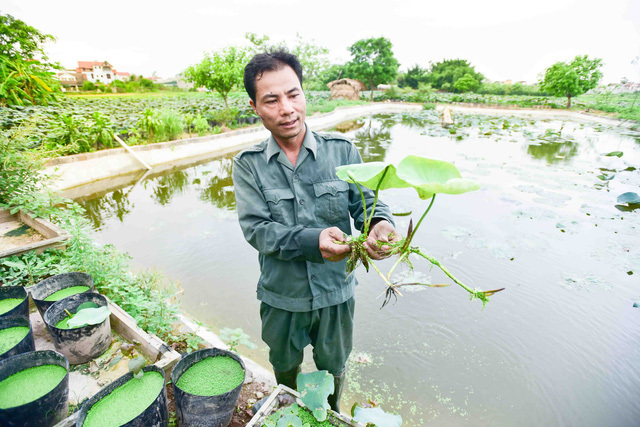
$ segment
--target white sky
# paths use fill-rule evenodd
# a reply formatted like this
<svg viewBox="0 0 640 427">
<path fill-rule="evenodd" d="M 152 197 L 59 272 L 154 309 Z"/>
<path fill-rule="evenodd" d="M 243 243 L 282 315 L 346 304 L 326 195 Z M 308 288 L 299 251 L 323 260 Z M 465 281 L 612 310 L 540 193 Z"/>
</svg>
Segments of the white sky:
<svg viewBox="0 0 640 427">
<path fill-rule="evenodd" d="M 155 71 L 159 77 L 169 77 L 200 61 L 204 52 L 244 42 L 244 33 L 253 32 L 292 44 L 297 32 L 306 40 L 328 48 L 333 62 L 344 62 L 350 59 L 347 48 L 358 39 L 384 36 L 391 40 L 395 54 L 403 71 L 415 64 L 427 68 L 430 62 L 459 58 L 466 59 L 490 80 L 505 80 L 534 82 L 545 69 L 557 61 L 570 61 L 575 55 L 603 58 L 603 83 L 618 83 L 622 77 L 640 82 L 640 68 L 630 62 L 640 54 L 640 0 L 538 0 L 534 2 L 513 0 L 410 0 L 400 1 L 360 0 L 344 1 L 328 0 L 312 2 L 299 0 L 197 0 L 167 1 L 115 0 L 78 2 L 42 0 L 3 0 L 0 13 L 10 14 L 43 32 L 56 36 L 58 40 L 46 48 L 50 58 L 68 68 L 75 68 L 78 60 L 108 60 L 117 70 L 149 76 Z"/>
</svg>

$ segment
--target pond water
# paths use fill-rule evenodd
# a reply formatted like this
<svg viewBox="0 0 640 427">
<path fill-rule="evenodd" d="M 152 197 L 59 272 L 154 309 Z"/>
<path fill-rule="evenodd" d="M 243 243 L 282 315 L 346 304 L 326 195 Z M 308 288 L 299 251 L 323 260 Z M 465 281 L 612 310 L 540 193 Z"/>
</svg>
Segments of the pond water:
<svg viewBox="0 0 640 427">
<path fill-rule="evenodd" d="M 640 134 L 602 123 L 563 119 L 485 115 L 457 115 L 455 127 L 444 129 L 434 111 L 414 114 L 366 117 L 337 127 L 357 143 L 365 161 L 399 161 L 410 153 L 455 163 L 463 176 L 481 182 L 481 190 L 457 196 L 439 195 L 414 241 L 436 257 L 466 284 L 483 289 L 507 288 L 492 297 L 485 309 L 458 286 L 403 291 L 404 296 L 380 310 L 383 280 L 359 268 L 354 350 L 342 406 L 347 409 L 354 401 L 375 400 L 386 410 L 401 413 L 406 425 L 531 425 L 632 426 L 640 422 L 640 309 L 633 306 L 640 297 L 640 210 L 616 205 L 617 196 L 640 187 Z M 114 191 L 81 199 L 99 241 L 129 252 L 138 266 L 159 268 L 184 287 L 183 309 L 216 330 L 222 327 L 242 328 L 261 346 L 245 353 L 268 367 L 266 346 L 260 340 L 259 302 L 254 298 L 258 272 L 257 253 L 244 241 L 237 222 L 231 177 L 232 157 L 224 157 L 124 185 Z M 408 190 L 388 190 L 381 195 L 396 213 L 412 211 L 411 216 L 397 216 L 396 227 L 404 233 L 412 216 L 416 222 L 427 205 Z M 451 283 L 446 276 L 419 260 L 413 260 L 419 277 L 432 283 Z M 389 259 L 378 264 L 384 272 L 392 266 Z M 604 155 L 614 151 L 623 152 L 621 157 Z"/>
</svg>

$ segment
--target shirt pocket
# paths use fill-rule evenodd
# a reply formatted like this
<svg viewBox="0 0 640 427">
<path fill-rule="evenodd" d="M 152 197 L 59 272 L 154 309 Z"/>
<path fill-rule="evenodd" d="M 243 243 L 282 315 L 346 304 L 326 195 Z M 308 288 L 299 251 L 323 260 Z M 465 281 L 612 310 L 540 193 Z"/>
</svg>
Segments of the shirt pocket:
<svg viewBox="0 0 640 427">
<path fill-rule="evenodd" d="M 316 216 L 319 220 L 324 222 L 328 225 L 334 225 L 349 218 L 349 200 L 348 195 L 349 186 L 347 182 L 339 180 L 319 182 L 313 184 L 316 198 Z"/>
<path fill-rule="evenodd" d="M 272 219 L 277 222 L 287 225 L 295 225 L 294 216 L 294 195 L 291 189 L 287 188 L 277 188 L 275 189 L 267 189 L 263 190 L 263 193 L 271 214 Z"/>
</svg>

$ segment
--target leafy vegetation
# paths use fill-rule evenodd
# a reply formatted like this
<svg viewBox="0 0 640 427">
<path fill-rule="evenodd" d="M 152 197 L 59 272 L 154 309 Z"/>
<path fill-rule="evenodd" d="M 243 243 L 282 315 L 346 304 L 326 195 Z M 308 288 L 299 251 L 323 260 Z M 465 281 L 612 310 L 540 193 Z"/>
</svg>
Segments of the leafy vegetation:
<svg viewBox="0 0 640 427">
<path fill-rule="evenodd" d="M 48 104 L 56 100 L 59 89 L 59 84 L 51 70 L 53 68 L 59 68 L 58 64 L 50 62 L 43 48 L 43 44 L 48 41 L 56 41 L 52 35 L 45 34 L 10 15 L 0 15 L 0 106 L 15 106 Z"/>
<path fill-rule="evenodd" d="M 163 275 L 152 271 L 131 273 L 130 256 L 119 252 L 112 246 L 96 246 L 90 237 L 91 230 L 88 220 L 82 216 L 83 210 L 79 205 L 71 200 L 59 197 L 48 190 L 46 177 L 41 174 L 42 159 L 25 148 L 30 146 L 24 128 L 16 128 L 10 139 L 0 132 L 2 170 L 0 177 L 0 187 L 8 189 L 1 193 L 0 208 L 14 212 L 20 209 L 38 217 L 44 217 L 66 230 L 71 236 L 64 251 L 48 250 L 38 255 L 33 252 L 0 261 L 0 282 L 5 286 L 26 286 L 37 282 L 47 277 L 66 272 L 76 271 L 90 274 L 94 281 L 95 289 L 112 300 L 130 314 L 142 329 L 159 337 L 169 344 L 180 344 L 189 338 L 197 347 L 197 340 L 190 336 L 174 334 L 174 324 L 177 320 L 177 307 L 169 302 L 177 292 L 177 285 L 168 281 Z"/>
</svg>

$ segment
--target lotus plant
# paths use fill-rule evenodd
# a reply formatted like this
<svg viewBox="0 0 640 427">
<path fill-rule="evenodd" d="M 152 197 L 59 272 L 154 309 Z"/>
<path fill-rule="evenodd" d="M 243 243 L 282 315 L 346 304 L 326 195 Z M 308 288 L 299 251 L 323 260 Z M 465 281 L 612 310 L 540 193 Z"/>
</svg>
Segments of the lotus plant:
<svg viewBox="0 0 640 427">
<path fill-rule="evenodd" d="M 437 194 L 461 194 L 479 189 L 479 185 L 475 181 L 462 178 L 457 168 L 452 163 L 411 155 L 406 157 L 397 165 L 380 162 L 354 164 L 336 167 L 336 175 L 342 180 L 356 185 L 362 197 L 364 220 L 363 232 L 357 237 L 345 236 L 346 242 L 352 248 L 347 263 L 347 273 L 352 273 L 362 263 L 368 272 L 370 265 L 382 278 L 386 285 L 386 295 L 382 307 L 386 305 L 392 297 L 402 296 L 398 289 L 403 286 L 418 285 L 440 287 L 449 285 L 434 285 L 422 283 L 399 283 L 390 281 L 391 275 L 401 262 L 406 263 L 412 271 L 414 269 L 408 255 L 414 254 L 423 258 L 439 268 L 454 282 L 469 292 L 471 300 L 477 298 L 481 300 L 484 308 L 490 296 L 504 288 L 486 291 L 471 288 L 460 281 L 435 258 L 419 247 L 410 245 L 425 217 L 433 205 Z M 402 239 L 392 244 L 384 243 L 391 246 L 391 255 L 398 255 L 398 259 L 386 276 L 383 274 L 368 256 L 364 244 L 367 237 L 378 199 L 379 191 L 393 188 L 414 188 L 422 200 L 429 200 L 429 204 L 415 227 L 410 219 L 407 235 Z M 375 196 L 371 211 L 367 212 L 362 186 L 374 190 Z"/>
</svg>

